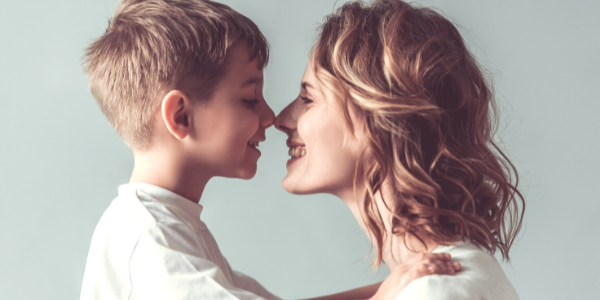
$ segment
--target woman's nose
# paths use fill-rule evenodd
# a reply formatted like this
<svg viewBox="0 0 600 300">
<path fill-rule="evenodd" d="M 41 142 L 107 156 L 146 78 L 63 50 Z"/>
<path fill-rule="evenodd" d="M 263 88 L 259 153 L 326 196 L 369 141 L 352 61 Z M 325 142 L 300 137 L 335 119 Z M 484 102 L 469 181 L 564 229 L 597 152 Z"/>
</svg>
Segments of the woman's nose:
<svg viewBox="0 0 600 300">
<path fill-rule="evenodd" d="M 278 114 L 274 121 L 275 128 L 279 130 L 289 134 L 291 131 L 295 130 L 296 124 L 296 119 L 294 115 L 294 105 L 296 101 L 292 101 L 291 103 Z"/>
</svg>

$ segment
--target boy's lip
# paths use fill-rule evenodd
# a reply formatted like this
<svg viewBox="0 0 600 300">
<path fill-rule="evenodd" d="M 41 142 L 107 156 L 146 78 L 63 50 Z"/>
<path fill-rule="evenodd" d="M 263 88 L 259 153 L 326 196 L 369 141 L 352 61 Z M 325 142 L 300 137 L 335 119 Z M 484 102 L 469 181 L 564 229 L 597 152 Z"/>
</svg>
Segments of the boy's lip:
<svg viewBox="0 0 600 300">
<path fill-rule="evenodd" d="M 259 139 L 250 140 L 248 141 L 249 145 L 251 143 L 258 143 L 263 142 L 267 139 L 265 138 L 261 138 Z"/>
<path fill-rule="evenodd" d="M 263 134 L 257 134 L 251 138 L 248 142 L 264 142 L 266 140 L 266 136 Z"/>
</svg>

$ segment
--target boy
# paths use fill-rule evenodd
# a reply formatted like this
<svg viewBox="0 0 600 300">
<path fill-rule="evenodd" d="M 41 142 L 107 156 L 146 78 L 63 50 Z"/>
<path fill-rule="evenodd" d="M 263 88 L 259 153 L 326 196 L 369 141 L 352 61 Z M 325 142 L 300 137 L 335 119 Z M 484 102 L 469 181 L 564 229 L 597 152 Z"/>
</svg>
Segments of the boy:
<svg viewBox="0 0 600 300">
<path fill-rule="evenodd" d="M 222 4 L 205 1 L 153 1 L 125 0 L 118 6 L 105 34 L 87 48 L 85 69 L 88 74 L 92 92 L 106 117 L 134 154 L 135 164 L 130 183 L 120 187 L 118 197 L 113 201 L 100 220 L 92 238 L 80 299 L 180 299 L 192 297 L 196 299 L 254 299 L 258 296 L 268 299 L 278 299 L 252 279 L 231 270 L 210 233 L 200 218 L 202 207 L 197 204 L 210 177 L 219 176 L 249 179 L 255 174 L 259 156 L 258 143 L 265 139 L 265 129 L 272 125 L 274 115 L 262 96 L 262 70 L 268 60 L 268 47 L 264 36 L 250 20 Z"/>
<path fill-rule="evenodd" d="M 279 299 L 251 278 L 231 269 L 200 216 L 203 207 L 198 202 L 209 179 L 216 176 L 248 179 L 254 176 L 259 155 L 258 144 L 265 139 L 265 130 L 272 125 L 274 115 L 262 96 L 263 72 L 269 56 L 266 39 L 252 21 L 224 5 L 210 1 L 188 0 L 124 0 L 118 7 L 105 33 L 88 48 L 85 54 L 85 67 L 93 94 L 105 116 L 134 154 L 135 164 L 129 184 L 122 185 L 117 196 L 100 219 L 93 236 L 86 265 L 80 299 Z M 375 295 L 378 284 L 341 295 L 365 298 Z"/>
</svg>

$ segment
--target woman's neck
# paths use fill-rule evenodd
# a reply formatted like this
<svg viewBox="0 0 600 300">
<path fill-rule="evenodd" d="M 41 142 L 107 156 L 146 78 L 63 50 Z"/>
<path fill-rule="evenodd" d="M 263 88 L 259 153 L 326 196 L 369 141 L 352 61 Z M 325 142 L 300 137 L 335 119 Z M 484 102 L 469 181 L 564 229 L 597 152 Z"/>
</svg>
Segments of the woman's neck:
<svg viewBox="0 0 600 300">
<path fill-rule="evenodd" d="M 399 265 L 420 253 L 431 252 L 439 245 L 433 241 L 426 239 L 422 242 L 413 235 L 392 234 L 392 220 L 393 214 L 387 209 L 395 207 L 394 203 L 395 199 L 392 196 L 391 189 L 388 181 L 384 182 L 382 190 L 375 195 L 374 200 L 377 205 L 380 214 L 385 227 L 385 231 L 382 249 L 382 259 L 389 269 L 393 270 Z M 365 223 L 358 203 L 362 202 L 359 198 L 361 194 L 353 191 L 345 191 L 336 195 L 343 200 L 348 206 L 358 222 L 360 226 L 367 234 L 373 245 L 377 244 Z M 364 189 L 364 186 L 356 189 L 358 191 Z"/>
</svg>

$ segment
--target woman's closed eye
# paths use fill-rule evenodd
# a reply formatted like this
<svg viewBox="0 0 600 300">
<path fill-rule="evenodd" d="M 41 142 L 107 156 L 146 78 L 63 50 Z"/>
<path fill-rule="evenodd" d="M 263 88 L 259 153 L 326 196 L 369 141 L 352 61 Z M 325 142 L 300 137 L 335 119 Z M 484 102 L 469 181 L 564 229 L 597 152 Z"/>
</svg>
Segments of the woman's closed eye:
<svg viewBox="0 0 600 300">
<path fill-rule="evenodd" d="M 302 96 L 300 97 L 304 105 L 308 105 L 314 102 L 312 101 L 314 100 L 309 99 L 311 98 L 303 97 Z"/>
</svg>

